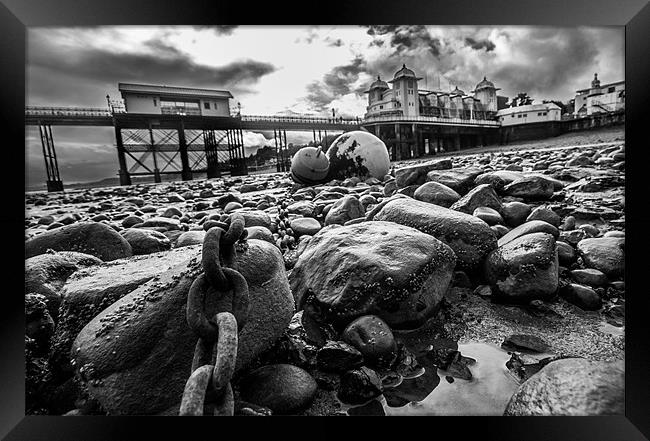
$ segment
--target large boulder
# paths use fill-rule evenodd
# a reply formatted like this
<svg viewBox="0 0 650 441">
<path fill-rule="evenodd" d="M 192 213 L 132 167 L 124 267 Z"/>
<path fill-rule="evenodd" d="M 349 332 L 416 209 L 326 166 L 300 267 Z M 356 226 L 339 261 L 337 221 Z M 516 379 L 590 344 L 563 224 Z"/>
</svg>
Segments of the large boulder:
<svg viewBox="0 0 650 441">
<path fill-rule="evenodd" d="M 86 382 L 90 395 L 98 400 L 110 414 L 156 414 L 179 404 L 190 369 L 197 337 L 187 324 L 186 317 L 187 294 L 193 281 L 202 272 L 199 251 L 189 263 L 183 263 L 171 268 L 111 305 L 84 327 L 73 344 L 74 363 L 82 379 Z M 276 247 L 264 241 L 249 240 L 247 249 L 237 254 L 238 269 L 248 282 L 250 294 L 250 309 L 246 325 L 239 336 L 236 371 L 246 367 L 263 352 L 269 349 L 282 334 L 295 310 L 281 254 Z"/>
<path fill-rule="evenodd" d="M 531 206 L 522 202 L 512 201 L 514 202 L 508 202 L 503 204 L 503 208 L 501 213 L 507 225 L 515 227 L 525 222 L 531 211 Z"/>
<path fill-rule="evenodd" d="M 205 231 L 201 230 L 191 230 L 182 233 L 177 239 L 175 246 L 177 248 L 184 247 L 192 245 L 202 244 L 205 236 Z"/>
<path fill-rule="evenodd" d="M 132 228 L 128 228 L 120 232 L 120 233 L 128 242 L 131 246 L 134 255 L 140 255 L 153 253 L 168 250 L 171 248 L 171 241 L 164 234 L 153 230 Z"/>
<path fill-rule="evenodd" d="M 554 183 L 548 179 L 537 175 L 531 175 L 522 177 L 505 186 L 503 190 L 505 194 L 516 197 L 520 197 L 526 200 L 543 200 L 548 199 L 553 196 L 554 188 Z"/>
<path fill-rule="evenodd" d="M 471 215 L 431 204 L 407 198 L 399 198 L 387 202 L 374 216 L 374 220 L 394 222 L 415 228 L 436 238 L 450 246 L 456 255 L 459 267 L 464 270 L 474 270 L 478 268 L 487 254 L 497 247 L 497 239 L 490 227 L 483 221 Z"/>
<path fill-rule="evenodd" d="M 110 262 L 77 271 L 69 277 L 61 293 L 60 319 L 54 337 L 50 354 L 50 363 L 55 374 L 59 377 L 67 376 L 73 372 L 70 363 L 70 353 L 74 339 L 84 327 L 96 316 L 112 304 L 160 274 L 179 265 L 186 265 L 200 253 L 200 246 L 195 245 L 169 251 L 134 257 L 130 259 Z"/>
<path fill-rule="evenodd" d="M 440 160 L 435 160 L 419 164 L 401 168 L 395 171 L 395 181 L 399 189 L 412 185 L 420 185 L 424 183 L 429 172 L 435 170 L 446 170 L 452 168 L 452 163 L 450 159 L 444 159 Z"/>
<path fill-rule="evenodd" d="M 455 191 L 448 187 L 437 182 L 426 182 L 418 187 L 415 191 L 413 197 L 417 200 L 430 203 L 448 208 L 453 204 L 460 199 L 461 196 Z"/>
<path fill-rule="evenodd" d="M 431 181 L 443 184 L 462 195 L 466 194 L 473 186 L 474 180 L 476 177 L 482 173 L 482 169 L 470 167 L 470 168 L 443 170 L 442 171 L 436 170 L 430 171 L 427 175 L 426 181 Z"/>
<path fill-rule="evenodd" d="M 271 218 L 268 213 L 260 210 L 241 210 L 237 212 L 244 216 L 245 223 L 245 227 L 261 226 L 271 230 Z"/>
<path fill-rule="evenodd" d="M 485 264 L 486 278 L 491 285 L 496 298 L 514 302 L 526 302 L 537 299 L 549 299 L 555 294 L 558 288 L 558 255 L 554 237 L 547 233 L 532 233 L 517 238 L 494 250 L 487 258 Z"/>
<path fill-rule="evenodd" d="M 351 195 L 348 195 L 335 202 L 325 217 L 325 225 L 338 224 L 342 225 L 347 221 L 360 218 L 365 215 L 365 210 L 363 206 L 359 201 L 359 199 Z"/>
<path fill-rule="evenodd" d="M 488 184 L 481 184 L 471 190 L 459 200 L 450 207 L 453 210 L 457 210 L 469 214 L 473 214 L 474 210 L 479 207 L 488 207 L 500 212 L 502 211 L 502 204 L 493 187 Z"/>
<path fill-rule="evenodd" d="M 43 254 L 49 249 L 56 251 L 74 251 L 92 255 L 106 261 L 129 257 L 132 255 L 132 249 L 128 242 L 116 231 L 107 224 L 96 222 L 79 222 L 44 232 L 26 241 L 25 246 L 25 258 Z"/>
<path fill-rule="evenodd" d="M 320 223 L 316 219 L 308 217 L 304 217 L 291 220 L 290 225 L 296 236 L 309 235 L 313 235 L 317 233 L 322 227 Z"/>
<path fill-rule="evenodd" d="M 498 246 L 502 246 L 522 236 L 534 233 L 541 232 L 552 234 L 556 240 L 559 236 L 559 230 L 555 227 L 547 222 L 540 220 L 532 220 L 524 223 L 513 229 L 507 233 L 498 240 Z"/>
<path fill-rule="evenodd" d="M 172 218 L 158 217 L 152 217 L 139 224 L 132 225 L 132 228 L 143 228 L 156 227 L 163 228 L 168 231 L 171 230 L 180 230 L 180 222 L 177 220 Z"/>
<path fill-rule="evenodd" d="M 25 260 L 25 292 L 41 294 L 45 297 L 45 302 L 48 306 L 48 310 L 51 316 L 56 320 L 61 296 L 60 292 L 69 276 L 78 270 L 90 266 L 99 264 L 103 261 L 94 256 L 86 254 L 74 252 L 56 252 L 38 255 Z"/>
<path fill-rule="evenodd" d="M 260 367 L 242 379 L 240 386 L 241 397 L 246 401 L 269 408 L 276 414 L 290 414 L 304 409 L 310 405 L 317 393 L 317 383 L 309 373 L 298 367 L 287 364 L 276 364 Z"/>
<path fill-rule="evenodd" d="M 474 185 L 488 184 L 492 186 L 497 192 L 501 193 L 504 187 L 508 184 L 521 177 L 523 175 L 519 172 L 504 170 L 499 170 L 497 171 L 489 172 L 478 175 L 474 181 Z"/>
<path fill-rule="evenodd" d="M 370 314 L 377 315 L 393 327 L 407 327 L 419 325 L 432 314 L 449 285 L 456 259 L 452 250 L 440 241 L 415 229 L 389 222 L 373 221 L 343 227 L 325 228 L 314 236 L 298 260 L 290 276 L 291 286 L 298 308 L 306 310 L 342 328 L 357 317 Z"/>
<path fill-rule="evenodd" d="M 512 416 L 544 416 L 559 415 L 570 416 L 623 415 L 625 410 L 624 389 L 624 362 L 598 362 L 575 358 L 557 360 L 548 364 L 522 384 L 511 398 L 503 415 Z"/>
<path fill-rule="evenodd" d="M 577 250 L 580 256 L 582 257 L 586 267 L 596 269 L 611 277 L 617 277 L 623 275 L 625 262 L 624 245 L 625 239 L 616 237 L 604 237 L 600 238 L 586 238 L 577 243 Z"/>
</svg>

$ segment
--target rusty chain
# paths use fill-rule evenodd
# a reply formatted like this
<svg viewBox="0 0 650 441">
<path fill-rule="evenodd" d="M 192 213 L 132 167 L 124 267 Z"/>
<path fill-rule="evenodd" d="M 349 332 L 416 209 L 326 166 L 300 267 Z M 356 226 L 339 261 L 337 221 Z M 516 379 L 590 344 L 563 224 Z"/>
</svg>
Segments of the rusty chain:
<svg viewBox="0 0 650 441">
<path fill-rule="evenodd" d="M 214 415 L 230 416 L 234 414 L 234 398 L 230 382 L 235 370 L 238 345 L 238 333 L 245 327 L 249 306 L 249 291 L 247 282 L 236 267 L 236 242 L 245 240 L 246 234 L 244 217 L 238 213 L 232 213 L 226 231 L 218 225 L 207 230 L 203 243 L 202 254 L 203 273 L 195 279 L 190 288 L 187 300 L 187 321 L 190 328 L 199 337 L 195 348 L 190 377 L 185 384 L 179 415 L 203 415 L 206 406 L 212 407 Z"/>
</svg>

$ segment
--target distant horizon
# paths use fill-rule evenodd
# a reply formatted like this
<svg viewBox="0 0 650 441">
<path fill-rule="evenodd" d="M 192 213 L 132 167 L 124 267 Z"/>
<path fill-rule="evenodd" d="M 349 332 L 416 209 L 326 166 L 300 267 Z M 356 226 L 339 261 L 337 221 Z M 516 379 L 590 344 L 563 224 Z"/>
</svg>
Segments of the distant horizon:
<svg viewBox="0 0 650 441">
<path fill-rule="evenodd" d="M 229 90 L 234 96 L 231 106 L 241 103 L 243 114 L 275 114 L 283 112 L 330 114 L 332 109 L 340 116 L 363 116 L 368 97 L 363 93 L 378 75 L 388 81 L 404 63 L 423 78 L 418 85 L 422 90 L 440 81 L 442 90 L 457 87 L 469 93 L 484 76 L 501 89 L 498 94 L 510 98 L 524 91 L 538 103 L 547 100 L 569 101 L 577 90 L 588 88 L 595 72 L 603 84 L 624 80 L 624 27 L 446 26 L 368 26 L 121 26 L 86 28 L 28 28 L 27 67 L 27 106 L 50 106 L 107 107 L 106 95 L 118 100 L 117 83 L 124 82 Z M 53 133 L 63 182 L 91 182 L 115 177 L 118 169 L 113 128 L 55 127 Z M 44 182 L 46 178 L 37 127 L 28 127 L 26 131 L 26 182 Z M 274 143 L 267 132 L 244 132 L 247 157 L 261 146 Z M 289 142 L 300 144 L 313 139 L 310 132 L 287 132 Z"/>
</svg>

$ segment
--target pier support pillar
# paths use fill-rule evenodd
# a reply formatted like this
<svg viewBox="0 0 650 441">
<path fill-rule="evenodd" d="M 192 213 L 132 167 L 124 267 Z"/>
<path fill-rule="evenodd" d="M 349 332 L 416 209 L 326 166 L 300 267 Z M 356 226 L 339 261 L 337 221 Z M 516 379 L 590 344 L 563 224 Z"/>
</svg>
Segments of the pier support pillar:
<svg viewBox="0 0 650 441">
<path fill-rule="evenodd" d="M 125 149 L 123 143 L 121 128 L 115 123 L 115 133 L 117 149 L 119 166 L 119 178 L 121 186 L 127 186 L 131 185 L 131 177 L 126 164 L 126 158 Z"/>
<path fill-rule="evenodd" d="M 402 142 L 401 137 L 400 126 L 399 124 L 395 124 L 396 146 L 396 151 L 395 160 L 399 161 L 400 160 L 402 159 Z"/>
<path fill-rule="evenodd" d="M 153 130 L 151 126 L 149 126 L 150 144 L 153 158 L 154 166 L 154 182 L 157 183 L 161 183 L 161 178 L 160 171 L 159 171 L 155 144 L 153 134 Z"/>
<path fill-rule="evenodd" d="M 182 166 L 181 173 L 181 177 L 183 181 L 193 180 L 192 171 L 189 162 L 187 147 L 187 143 L 185 135 L 184 125 L 181 121 L 181 125 L 178 130 L 179 150 L 181 161 Z"/>
<path fill-rule="evenodd" d="M 462 150 L 461 149 L 461 138 L 459 134 L 454 137 L 455 150 L 458 151 Z"/>
<path fill-rule="evenodd" d="M 63 185 L 59 175 L 58 164 L 51 128 L 51 126 L 39 124 L 39 131 L 40 133 L 44 159 L 46 168 L 47 178 L 46 184 L 48 192 L 54 192 L 63 191 Z"/>
<path fill-rule="evenodd" d="M 218 147 L 216 141 L 215 135 L 213 130 L 203 130 L 203 141 L 206 158 L 207 166 L 206 174 L 208 179 L 221 178 L 221 172 L 218 159 Z M 230 142 L 228 137 L 228 148 L 230 148 Z"/>
</svg>

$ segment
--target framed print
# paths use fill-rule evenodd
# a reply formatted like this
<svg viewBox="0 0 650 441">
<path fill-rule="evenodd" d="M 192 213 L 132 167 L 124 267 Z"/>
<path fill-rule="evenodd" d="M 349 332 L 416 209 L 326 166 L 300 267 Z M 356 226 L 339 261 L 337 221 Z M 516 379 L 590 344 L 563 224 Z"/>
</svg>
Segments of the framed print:
<svg viewBox="0 0 650 441">
<path fill-rule="evenodd" d="M 213 420 L 177 416 L 266 416 L 261 425 L 284 424 L 276 416 L 428 416 L 408 419 L 294 419 L 290 421 L 325 421 L 366 428 L 401 422 L 431 436 L 484 437 L 488 439 L 644 440 L 650 432 L 647 414 L 649 361 L 642 272 L 646 247 L 645 181 L 649 6 L 643 2 L 470 2 L 334 3 L 318 5 L 318 14 L 303 13 L 305 4 L 182 3 L 4 0 L 2 7 L 2 118 L 6 139 L 5 229 L 9 242 L 6 279 L 24 287 L 24 300 L 8 288 L 2 340 L 5 359 L 2 435 L 10 439 L 139 439 L 143 436 L 183 436 L 192 428 L 213 433 Z M 24 144 L 24 169 L 14 165 L 14 148 Z M 238 419 L 220 419 L 240 431 L 249 428 Z M 22 178 L 26 186 L 21 195 L 13 182 Z M 19 251 L 25 254 L 21 283 Z"/>
</svg>

